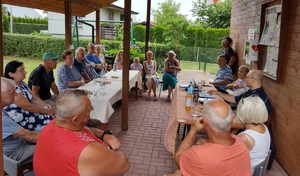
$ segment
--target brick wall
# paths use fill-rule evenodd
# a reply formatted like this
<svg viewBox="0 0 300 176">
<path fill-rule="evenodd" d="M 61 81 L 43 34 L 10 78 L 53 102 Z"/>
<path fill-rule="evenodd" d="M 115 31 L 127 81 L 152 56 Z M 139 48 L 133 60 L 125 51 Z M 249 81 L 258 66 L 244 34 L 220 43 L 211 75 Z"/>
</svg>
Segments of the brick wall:
<svg viewBox="0 0 300 176">
<path fill-rule="evenodd" d="M 290 176 L 300 176 L 300 115 L 299 111 L 300 107 L 300 0 L 283 0 L 287 2 L 287 26 L 284 38 L 283 54 L 280 58 L 280 63 L 279 67 L 280 71 L 280 81 L 274 81 L 268 78 L 264 78 L 264 87 L 268 94 L 274 107 L 274 112 L 272 116 L 272 126 L 275 145 L 277 146 L 277 159 Z M 261 6 L 263 3 L 272 2 L 269 0 L 233 0 L 233 4 L 231 24 L 231 34 L 230 34 L 234 41 L 234 47 L 238 53 L 240 65 L 244 63 L 243 57 L 244 47 L 244 43 L 247 38 L 248 30 L 250 28 L 260 29 L 260 20 Z"/>
</svg>

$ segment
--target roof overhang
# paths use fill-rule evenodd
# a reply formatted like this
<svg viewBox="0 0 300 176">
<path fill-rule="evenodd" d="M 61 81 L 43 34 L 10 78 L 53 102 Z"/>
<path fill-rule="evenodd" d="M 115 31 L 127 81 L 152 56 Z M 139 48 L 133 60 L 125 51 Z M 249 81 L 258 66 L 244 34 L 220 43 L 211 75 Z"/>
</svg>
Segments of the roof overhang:
<svg viewBox="0 0 300 176">
<path fill-rule="evenodd" d="M 64 13 L 64 0 L 2 0 L 2 4 L 7 4 L 24 7 L 33 8 L 48 11 L 60 13 Z M 116 0 L 71 0 L 72 16 L 84 16 L 88 14 L 101 8 L 105 7 L 113 2 L 118 1 Z"/>
</svg>

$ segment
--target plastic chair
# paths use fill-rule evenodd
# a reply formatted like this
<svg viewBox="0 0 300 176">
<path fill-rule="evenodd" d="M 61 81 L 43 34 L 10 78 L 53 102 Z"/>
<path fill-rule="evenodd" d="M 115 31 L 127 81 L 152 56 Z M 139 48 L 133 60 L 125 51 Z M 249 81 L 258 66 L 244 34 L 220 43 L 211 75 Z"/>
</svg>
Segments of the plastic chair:
<svg viewBox="0 0 300 176">
<path fill-rule="evenodd" d="M 21 163 L 14 160 L 10 158 L 3 154 L 4 166 L 4 170 L 8 176 L 24 176 L 26 170 L 27 171 L 33 171 L 33 167 L 32 162 L 23 162 Z"/>
<path fill-rule="evenodd" d="M 271 150 L 269 150 L 268 154 L 265 160 L 260 163 L 260 164 L 255 167 L 253 174 L 253 176 L 265 176 L 266 174 L 266 172 L 268 164 L 270 158 Z"/>
<path fill-rule="evenodd" d="M 159 79 L 159 99 L 161 94 L 163 87 L 163 80 L 161 79 Z"/>
</svg>

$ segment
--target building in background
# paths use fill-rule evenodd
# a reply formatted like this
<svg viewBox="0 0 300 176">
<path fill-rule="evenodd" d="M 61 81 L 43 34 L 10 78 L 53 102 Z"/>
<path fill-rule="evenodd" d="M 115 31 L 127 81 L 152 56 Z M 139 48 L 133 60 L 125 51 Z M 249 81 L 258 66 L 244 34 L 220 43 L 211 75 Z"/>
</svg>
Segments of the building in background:
<svg viewBox="0 0 300 176">
<path fill-rule="evenodd" d="M 46 18 L 47 16 L 47 12 L 41 10 L 29 8 L 22 7 L 10 5 L 4 4 L 3 6 L 4 6 L 10 14 L 11 12 L 14 17 L 19 17 L 36 18 Z"/>
<path fill-rule="evenodd" d="M 108 21 L 106 22 L 102 22 L 101 25 L 101 39 L 103 39 L 114 40 L 117 34 L 116 27 L 116 25 L 121 23 L 111 23 L 109 22 L 114 22 L 123 21 L 124 19 L 124 9 L 121 7 L 112 4 L 100 10 L 100 20 L 103 21 Z M 64 35 L 65 31 L 64 27 L 64 14 L 56 13 L 52 12 L 48 12 L 48 33 L 57 36 Z M 84 24 L 80 23 L 78 24 L 78 28 L 79 36 L 82 37 L 91 37 L 92 35 L 92 28 Z M 96 14 L 97 13 L 93 12 L 84 17 L 81 17 L 78 19 L 83 20 L 95 20 Z M 133 22 L 136 21 L 135 15 L 139 13 L 132 11 L 132 18 Z M 86 22 L 90 24 L 91 24 L 95 26 L 95 22 Z"/>
</svg>

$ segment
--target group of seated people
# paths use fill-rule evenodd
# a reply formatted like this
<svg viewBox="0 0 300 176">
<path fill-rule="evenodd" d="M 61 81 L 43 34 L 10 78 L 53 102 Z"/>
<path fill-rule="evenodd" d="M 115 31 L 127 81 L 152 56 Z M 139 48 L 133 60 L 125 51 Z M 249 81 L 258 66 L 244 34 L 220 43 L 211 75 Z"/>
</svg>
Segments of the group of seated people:
<svg viewBox="0 0 300 176">
<path fill-rule="evenodd" d="M 31 72 L 28 81 L 28 85 L 24 82 L 26 75 L 25 66 L 23 62 L 14 60 L 6 64 L 5 69 L 4 77 L 1 77 L 1 105 L 3 116 L 3 135 L 4 155 L 20 163 L 31 161 L 38 137 L 42 142 L 42 137 L 41 130 L 47 126 L 56 126 L 75 132 L 67 134 L 66 130 L 58 131 L 62 134 L 64 131 L 67 138 L 73 135 L 79 138 L 77 142 L 71 144 L 67 144 L 79 147 L 72 152 L 78 155 L 84 146 L 90 143 L 99 142 L 86 131 L 82 134 L 77 131 L 85 129 L 78 126 L 84 125 L 88 121 L 89 113 L 92 109 L 89 101 L 84 101 L 87 105 L 85 113 L 79 106 L 83 104 L 79 99 L 82 97 L 87 97 L 85 93 L 79 93 L 71 89 L 75 89 L 106 73 L 109 67 L 104 58 L 102 47 L 90 43 L 87 47 L 89 52 L 85 53 L 85 48 L 80 47 L 75 50 L 75 57 L 71 50 L 67 50 L 61 55 L 64 61 L 57 70 L 57 78 L 55 81 L 53 70 L 56 68 L 59 57 L 50 52 L 44 53 L 42 57 L 43 62 Z M 145 73 L 146 84 L 148 89 L 148 94 L 150 97 L 153 90 L 154 97 L 156 97 L 157 75 L 157 66 L 152 51 L 148 51 L 146 59 L 143 65 L 139 63 L 139 58 L 135 58 L 133 64 L 129 67 L 133 70 L 138 70 Z M 163 78 L 167 81 L 163 88 L 172 90 L 176 84 L 176 72 L 180 70 L 178 61 L 174 52 L 170 51 L 166 60 L 166 70 L 165 75 L 169 78 Z M 123 50 L 117 54 L 113 68 L 118 70 L 123 68 Z M 107 147 L 104 147 L 105 152 L 100 152 L 99 155 L 107 153 L 109 148 L 116 148 L 114 143 L 119 143 L 117 139 L 113 137 L 111 145 L 104 138 L 104 143 L 108 143 Z M 122 158 L 122 167 L 127 168 L 126 159 L 121 152 L 117 155 Z M 72 95 L 80 97 L 77 99 L 73 99 L 68 102 L 65 100 Z M 97 130 L 89 129 L 95 134 L 101 134 L 106 132 Z M 97 155 L 92 151 L 87 151 L 87 155 Z M 97 146 L 92 145 L 91 150 L 96 150 Z M 53 139 L 52 143 L 59 142 L 57 139 Z M 66 150 L 70 147 L 62 147 L 61 150 Z M 66 107 L 59 103 L 61 99 Z M 61 121 L 65 126 L 58 126 Z M 57 151 L 48 156 L 55 156 Z M 39 161 L 39 163 L 48 162 L 47 160 Z M 13 170 L 6 170 L 6 172 L 15 172 Z M 85 118 L 79 120 L 79 115 Z M 46 142 L 49 147 L 49 137 Z M 80 145 L 80 140 L 86 141 Z M 114 158 L 110 162 L 116 162 Z M 72 101 L 77 102 L 74 106 Z M 83 165 L 86 162 L 84 157 Z M 70 158 L 73 162 L 75 158 Z M 116 167 L 121 167 L 121 165 L 116 165 Z M 37 174 L 41 176 L 47 174 Z M 46 150 L 42 152 L 48 153 Z M 68 110 L 70 112 L 63 112 Z"/>
<path fill-rule="evenodd" d="M 1 79 L 1 104 L 2 114 L 4 155 L 20 163 L 24 163 L 34 161 L 34 169 L 36 174 L 45 176 L 60 175 L 123 175 L 128 169 L 128 160 L 124 153 L 119 151 L 120 143 L 116 137 L 112 135 L 111 131 L 103 130 L 93 127 L 87 127 L 90 120 L 90 113 L 93 109 L 87 92 L 77 88 L 105 73 L 108 67 L 100 50 L 92 44 L 88 44 L 88 54 L 85 54 L 85 49 L 80 47 L 76 49 L 74 59 L 71 51 L 67 50 L 63 54 L 64 63 L 57 69 L 57 86 L 55 82 L 53 71 L 56 67 L 58 57 L 48 52 L 43 55 L 43 63 L 33 70 L 29 77 L 28 86 L 24 81 L 26 74 L 23 62 L 11 61 L 6 65 L 4 75 Z M 258 70 L 249 70 L 244 64 L 238 68 L 238 79 L 233 83 L 232 69 L 228 64 L 225 56 L 220 56 L 218 62 L 220 69 L 215 80 L 211 82 L 218 89 L 209 91 L 212 95 L 216 95 L 217 99 L 209 101 L 204 104 L 203 117 L 193 121 L 191 129 L 177 151 L 175 157 L 180 169 L 176 172 L 184 176 L 215 175 L 248 176 L 259 163 L 265 160 L 270 148 L 271 140 L 266 123 L 271 112 L 272 106 L 262 86 L 263 73 Z M 130 65 L 130 69 L 145 72 L 145 79 L 149 97 L 153 91 L 153 95 L 156 99 L 156 87 L 158 83 L 157 74 L 157 66 L 152 51 L 148 51 L 144 63 L 140 63 L 138 58 L 134 58 L 134 62 Z M 171 101 L 171 95 L 177 81 L 177 73 L 181 70 L 175 51 L 169 51 L 168 56 L 165 60 L 163 80 L 163 90 L 168 90 L 168 101 Z M 114 64 L 112 69 L 119 70 L 123 68 L 123 50 L 117 54 Z M 237 111 L 235 116 L 230 106 L 225 102 L 237 104 Z M 231 134 L 231 129 L 245 129 L 237 135 Z M 198 138 L 198 132 L 204 132 L 208 135 L 206 139 Z M 8 174 L 13 173 L 14 169 L 5 168 Z"/>
<path fill-rule="evenodd" d="M 92 107 L 86 91 L 78 89 L 67 89 L 56 97 L 54 112 L 55 116 L 50 117 L 54 119 L 46 125 L 41 132 L 39 128 L 29 128 L 11 117 L 8 111 L 2 111 L 3 115 L 2 119 L 3 127 L 3 137 L 4 155 L 15 161 L 20 165 L 25 163 L 29 163 L 33 161 L 34 171 L 36 175 L 50 176 L 59 175 L 123 175 L 128 169 L 128 160 L 125 154 L 119 150 L 120 146 L 119 140 L 109 131 L 103 131 L 97 128 L 88 126 L 89 119 L 89 115 L 93 108 Z M 11 105 L 16 102 L 16 98 L 23 95 L 17 95 L 24 93 L 24 96 L 28 92 L 18 93 L 20 87 L 19 83 L 7 78 L 1 77 L 1 108 Z M 16 175 L 16 165 L 6 165 L 4 171 L 9 175 Z M 23 121 L 31 124 L 32 118 L 23 117 Z M 46 117 L 34 117 L 42 119 Z M 22 74 L 18 73 L 20 77 L 21 79 Z"/>
<path fill-rule="evenodd" d="M 262 99 L 257 96 L 250 96 L 244 99 L 238 104 L 239 105 L 235 116 L 231 108 L 226 102 L 221 99 L 210 100 L 204 103 L 203 113 L 203 117 L 193 121 L 191 129 L 179 147 L 175 155 L 175 159 L 178 165 L 180 170 L 177 170 L 176 173 L 168 175 L 180 176 L 217 175 L 240 176 L 251 176 L 258 165 L 265 161 L 269 153 L 271 142 L 270 132 L 265 124 L 268 120 L 268 111 Z M 244 131 L 236 135 L 230 131 L 235 125 L 236 119 L 243 125 Z M 199 136 L 198 133 L 205 133 L 208 137 Z"/>
<path fill-rule="evenodd" d="M 272 110 L 272 106 L 269 99 L 262 86 L 263 72 L 255 69 L 251 70 L 245 65 L 241 65 L 237 71 L 238 78 L 234 82 L 233 69 L 233 65 L 228 65 L 232 61 L 228 55 L 234 56 L 234 54 L 228 54 L 228 46 L 232 41 L 229 37 L 223 41 L 226 51 L 218 59 L 219 69 L 216 78 L 209 83 L 214 85 L 215 89 L 211 89 L 207 92 L 215 96 L 215 99 L 204 102 L 202 114 L 202 117 L 192 121 L 191 129 L 179 147 L 175 154 L 175 159 L 180 169 L 173 174 L 168 175 L 183 176 L 213 175 L 248 176 L 252 175 L 256 167 L 263 162 L 264 162 L 269 154 L 271 146 L 271 136 L 268 127 L 269 120 Z M 236 108 L 236 113 L 232 110 Z"/>
</svg>

